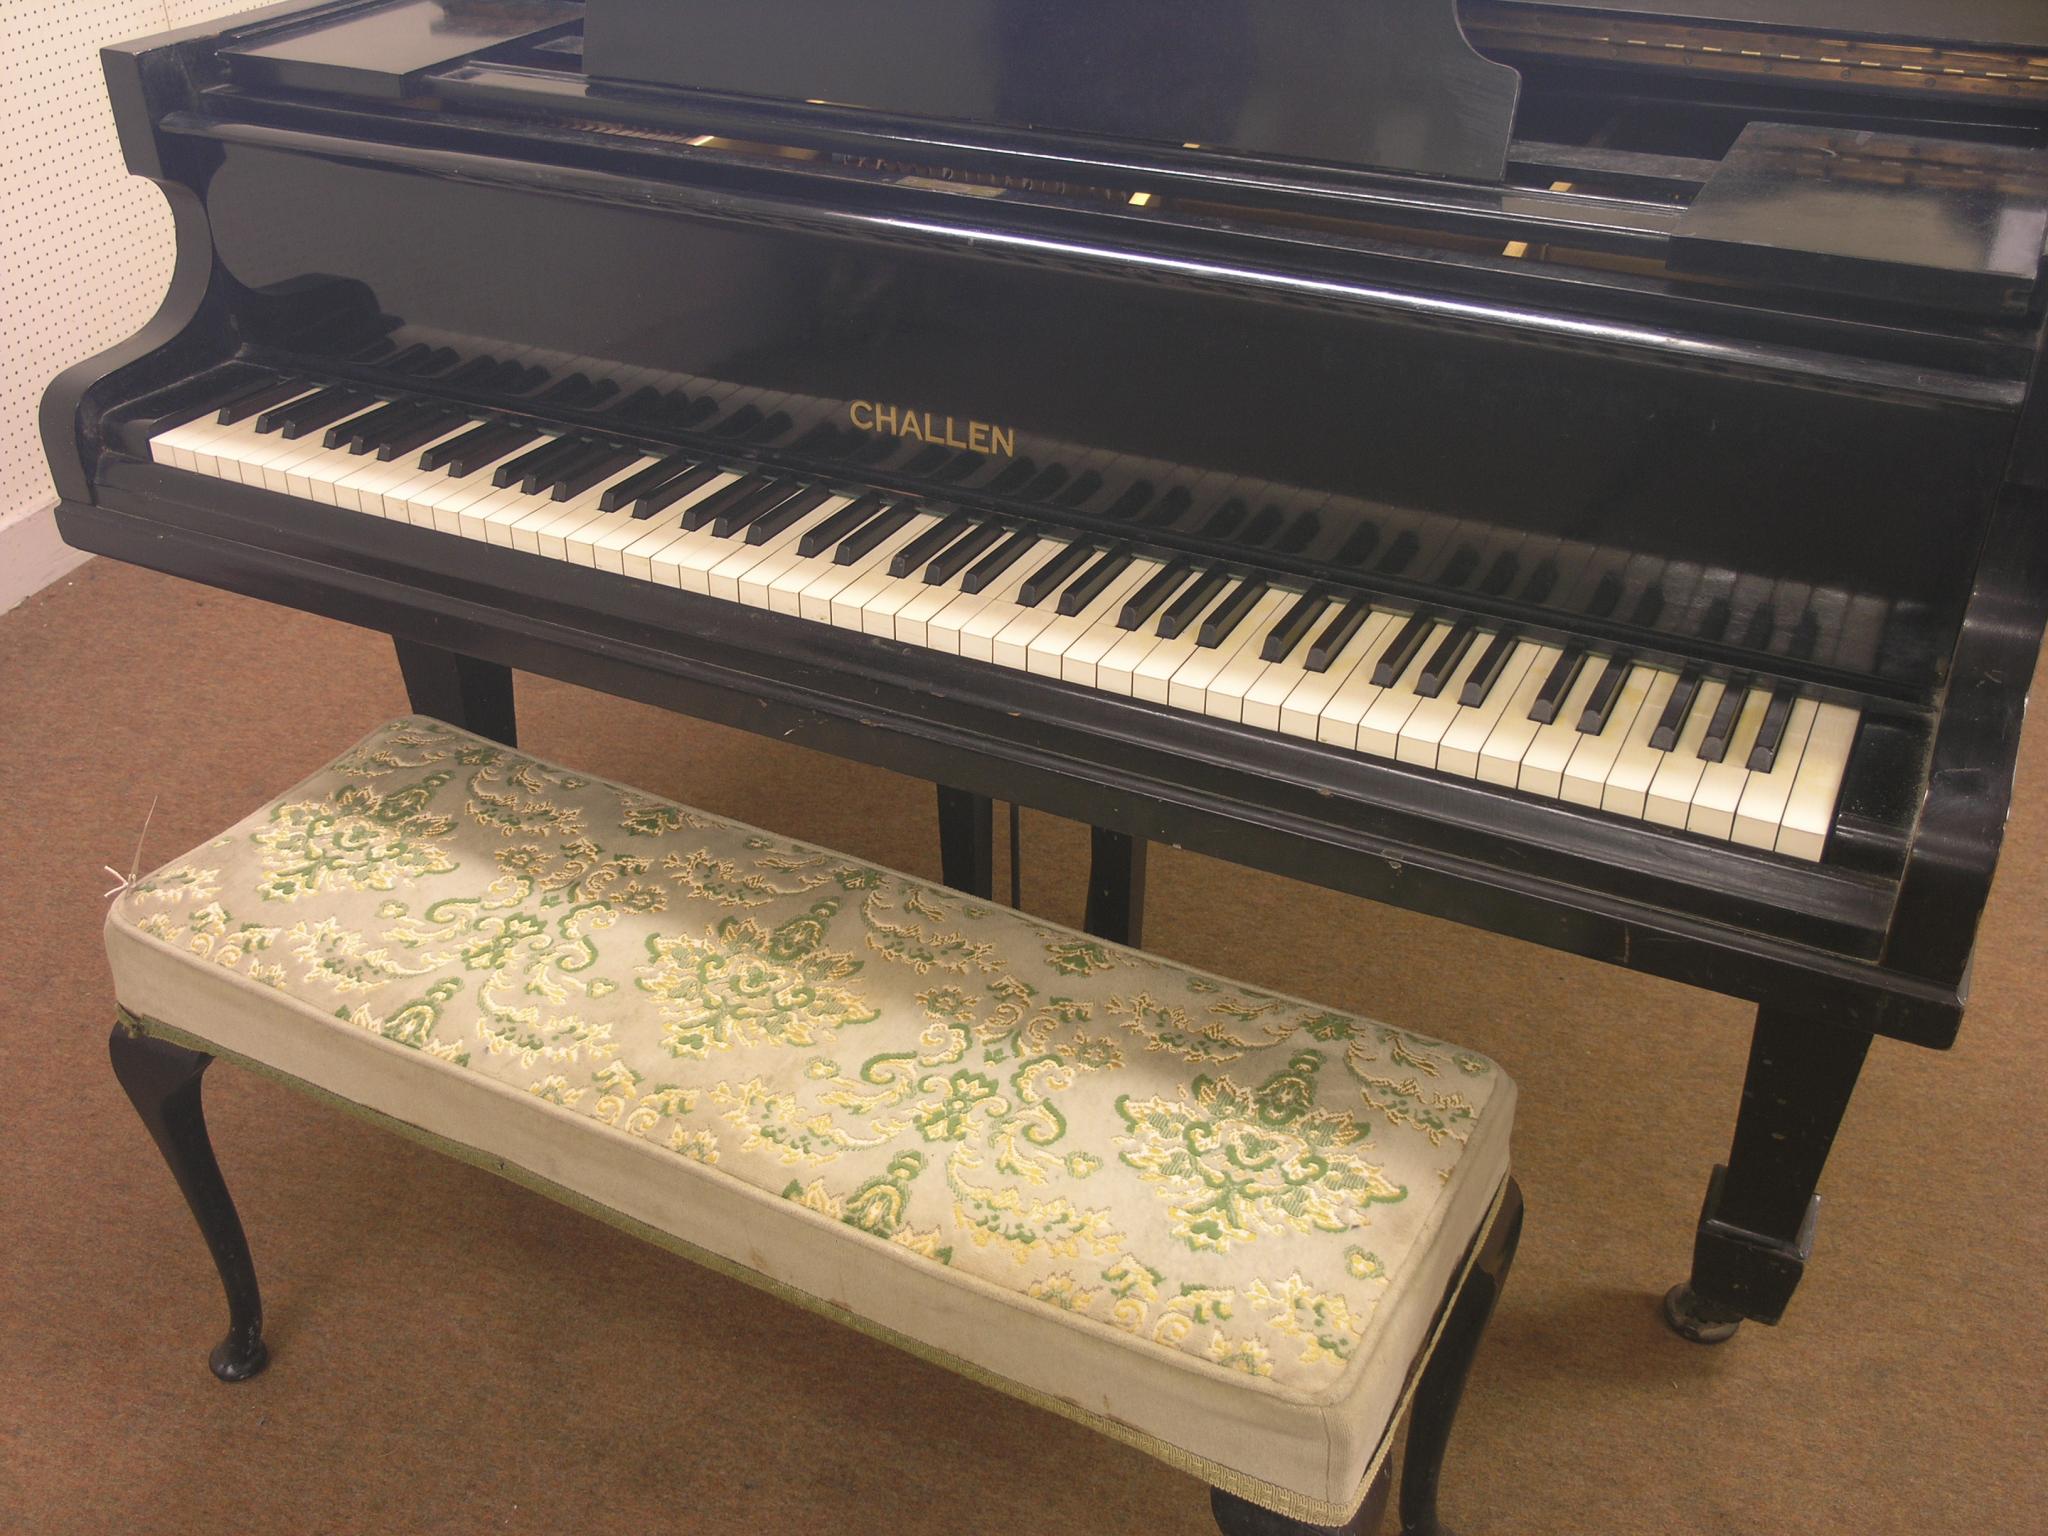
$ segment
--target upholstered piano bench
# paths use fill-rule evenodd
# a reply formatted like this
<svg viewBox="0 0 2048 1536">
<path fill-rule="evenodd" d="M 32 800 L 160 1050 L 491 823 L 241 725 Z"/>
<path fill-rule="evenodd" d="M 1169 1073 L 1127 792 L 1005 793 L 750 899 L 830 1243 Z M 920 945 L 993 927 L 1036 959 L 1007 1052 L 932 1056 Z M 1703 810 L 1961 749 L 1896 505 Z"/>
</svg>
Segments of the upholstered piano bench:
<svg viewBox="0 0 2048 1536">
<path fill-rule="evenodd" d="M 807 1308 L 1142 1449 L 1208 1481 L 1225 1532 L 1372 1531 L 1388 1499 L 1387 1450 L 1404 1408 L 1411 1416 L 1400 1509 L 1407 1532 L 1434 1532 L 1437 1476 L 1468 1365 L 1511 1260 L 1522 1210 L 1508 1167 L 1514 1085 L 1475 1053 L 1172 964 L 842 856 L 545 763 L 427 719 L 389 723 L 296 788 L 122 894 L 105 931 L 121 1010 L 110 1047 L 116 1073 L 173 1169 L 226 1283 L 232 1326 L 211 1359 L 222 1380 L 252 1377 L 266 1364 L 257 1280 L 202 1120 L 200 1074 L 217 1055 L 285 1081 Z"/>
</svg>

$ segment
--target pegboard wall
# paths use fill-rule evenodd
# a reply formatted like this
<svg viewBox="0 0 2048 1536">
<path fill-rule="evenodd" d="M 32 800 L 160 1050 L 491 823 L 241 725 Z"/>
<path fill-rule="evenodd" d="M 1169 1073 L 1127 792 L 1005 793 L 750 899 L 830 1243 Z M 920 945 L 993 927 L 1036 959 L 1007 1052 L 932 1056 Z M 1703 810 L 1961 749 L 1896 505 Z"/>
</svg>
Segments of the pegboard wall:
<svg viewBox="0 0 2048 1536">
<path fill-rule="evenodd" d="M 0 0 L 0 332 L 0 531 L 55 503 L 35 418 L 41 392 L 61 369 L 138 330 L 154 312 L 167 288 L 174 256 L 170 215 L 156 186 L 127 174 L 120 158 L 98 57 L 100 46 L 252 9 L 256 0 Z"/>
</svg>

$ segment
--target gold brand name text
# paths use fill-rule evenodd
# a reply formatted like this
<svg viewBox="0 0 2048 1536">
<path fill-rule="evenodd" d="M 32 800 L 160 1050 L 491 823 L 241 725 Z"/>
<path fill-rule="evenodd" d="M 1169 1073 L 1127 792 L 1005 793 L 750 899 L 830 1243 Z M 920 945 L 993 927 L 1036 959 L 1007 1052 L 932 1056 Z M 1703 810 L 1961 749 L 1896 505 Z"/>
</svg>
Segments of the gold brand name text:
<svg viewBox="0 0 2048 1536">
<path fill-rule="evenodd" d="M 849 404 L 849 420 L 859 430 L 1002 456 L 1015 456 L 1015 430 L 975 420 L 959 420 L 951 416 L 868 400 L 855 400 Z"/>
</svg>

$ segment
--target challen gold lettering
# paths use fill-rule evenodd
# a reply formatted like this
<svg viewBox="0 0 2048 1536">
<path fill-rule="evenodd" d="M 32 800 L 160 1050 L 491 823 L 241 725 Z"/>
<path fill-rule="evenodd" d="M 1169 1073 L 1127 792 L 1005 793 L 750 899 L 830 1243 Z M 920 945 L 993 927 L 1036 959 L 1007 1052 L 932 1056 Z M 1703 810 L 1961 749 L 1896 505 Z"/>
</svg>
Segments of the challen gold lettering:
<svg viewBox="0 0 2048 1536">
<path fill-rule="evenodd" d="M 850 401 L 847 418 L 856 429 L 955 448 L 1014 457 L 1016 449 L 1016 430 L 976 420 L 962 420 L 905 405 L 893 405 L 871 400 Z"/>
</svg>

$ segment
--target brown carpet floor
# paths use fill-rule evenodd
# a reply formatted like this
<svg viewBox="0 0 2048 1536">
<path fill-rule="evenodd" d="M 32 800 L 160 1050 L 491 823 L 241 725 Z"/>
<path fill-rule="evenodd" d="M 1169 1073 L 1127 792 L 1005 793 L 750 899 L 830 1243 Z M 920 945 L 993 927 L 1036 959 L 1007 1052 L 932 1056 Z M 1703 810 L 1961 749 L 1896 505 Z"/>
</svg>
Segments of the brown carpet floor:
<svg viewBox="0 0 2048 1536">
<path fill-rule="evenodd" d="M 256 1250 L 275 1356 L 267 1376 L 229 1390 L 203 1368 L 224 1309 L 198 1236 L 104 1060 L 112 1004 L 98 942 L 107 864 L 126 869 L 152 799 L 145 868 L 215 832 L 406 704 L 383 638 L 98 561 L 0 622 L 0 1529 L 37 1533 L 502 1532 L 1192 1533 L 1212 1531 L 1202 1487 L 1137 1453 L 929 1367 L 250 1075 L 219 1068 L 207 1084 L 214 1136 Z M 2040 921 L 2048 895 L 2048 730 L 2035 728 L 1961 1045 L 1947 1056 L 1880 1041 L 1837 1147 L 1817 1259 L 1785 1324 L 1706 1350 L 1665 1333 L 1655 1300 L 1684 1271 L 1706 1171 L 1727 1146 L 1747 1036 L 1742 1009 L 1706 995 L 1183 854 L 1155 854 L 1148 939 L 1159 951 L 1467 1043 L 1500 1059 L 1523 1085 L 1516 1158 L 1531 1210 L 1522 1256 L 1474 1379 L 1446 1477 L 1446 1513 L 1469 1536 L 1626 1532 L 2030 1532 L 2048 1528 L 2043 1379 L 2047 1075 L 2036 1025 L 2048 968 Z M 523 743 L 550 757 L 915 871 L 936 874 L 929 786 L 549 682 L 520 679 Z M 1083 829 L 1034 815 L 1026 820 L 1026 905 L 1071 922 L 1082 890 Z"/>
</svg>

